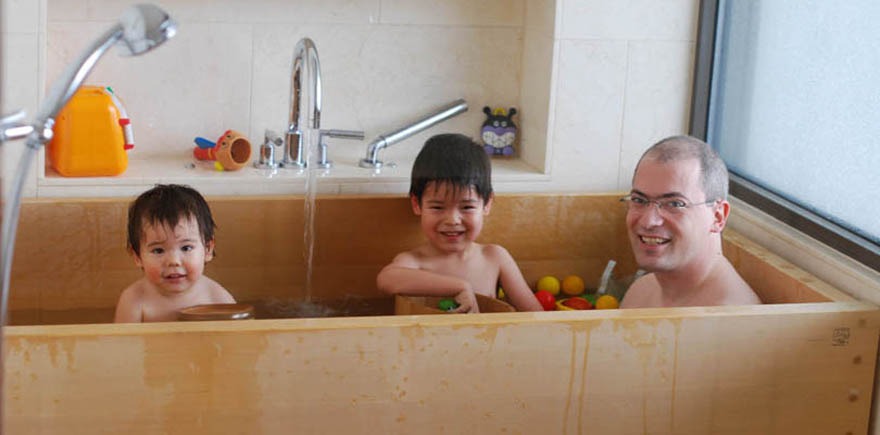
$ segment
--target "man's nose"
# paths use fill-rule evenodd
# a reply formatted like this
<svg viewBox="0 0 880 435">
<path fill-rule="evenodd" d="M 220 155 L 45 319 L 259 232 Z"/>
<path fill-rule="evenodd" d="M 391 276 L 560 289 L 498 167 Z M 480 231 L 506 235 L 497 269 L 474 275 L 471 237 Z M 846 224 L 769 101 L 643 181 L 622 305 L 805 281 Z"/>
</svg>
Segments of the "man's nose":
<svg viewBox="0 0 880 435">
<path fill-rule="evenodd" d="M 640 218 L 640 222 L 643 226 L 648 227 L 660 226 L 663 222 L 663 217 L 661 214 L 659 204 L 656 202 L 650 202 L 643 212 Z"/>
</svg>

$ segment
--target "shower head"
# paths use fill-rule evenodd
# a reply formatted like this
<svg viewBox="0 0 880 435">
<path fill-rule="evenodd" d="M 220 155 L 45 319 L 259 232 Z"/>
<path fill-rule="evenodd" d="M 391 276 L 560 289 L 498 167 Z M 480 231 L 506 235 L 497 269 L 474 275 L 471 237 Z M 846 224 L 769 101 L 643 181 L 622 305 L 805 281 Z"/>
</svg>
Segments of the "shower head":
<svg viewBox="0 0 880 435">
<path fill-rule="evenodd" d="M 161 9 L 151 4 L 137 4 L 126 9 L 120 17 L 120 21 L 99 37 L 70 64 L 57 79 L 40 107 L 36 117 L 34 128 L 36 135 L 32 135 L 27 142 L 29 146 L 37 147 L 51 140 L 51 129 L 54 124 L 54 118 L 81 85 L 98 60 L 111 46 L 122 40 L 122 54 L 131 56 L 145 53 L 175 35 L 177 30 L 177 24 Z"/>
<path fill-rule="evenodd" d="M 174 36 L 177 30 L 177 23 L 173 20 L 162 10 L 154 5 L 146 4 L 139 4 L 126 9 L 120 17 L 120 24 L 122 28 L 122 42 L 121 47 L 124 55 L 139 55 L 148 51 Z"/>
</svg>

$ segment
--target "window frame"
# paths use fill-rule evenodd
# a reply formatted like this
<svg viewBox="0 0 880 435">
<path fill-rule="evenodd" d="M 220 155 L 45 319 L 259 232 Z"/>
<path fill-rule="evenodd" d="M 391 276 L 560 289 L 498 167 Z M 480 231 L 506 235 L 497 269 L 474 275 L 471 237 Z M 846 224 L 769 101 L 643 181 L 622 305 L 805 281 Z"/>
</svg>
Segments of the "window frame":
<svg viewBox="0 0 880 435">
<path fill-rule="evenodd" d="M 751 182 L 734 171 L 730 171 L 730 194 L 809 236 L 880 273 L 880 246 L 866 238 L 804 208 L 775 192 Z M 707 138 L 715 54 L 716 39 L 719 17 L 718 13 L 721 0 L 700 0 L 699 7 L 691 106 L 689 118 L 689 134 L 703 140 Z"/>
</svg>

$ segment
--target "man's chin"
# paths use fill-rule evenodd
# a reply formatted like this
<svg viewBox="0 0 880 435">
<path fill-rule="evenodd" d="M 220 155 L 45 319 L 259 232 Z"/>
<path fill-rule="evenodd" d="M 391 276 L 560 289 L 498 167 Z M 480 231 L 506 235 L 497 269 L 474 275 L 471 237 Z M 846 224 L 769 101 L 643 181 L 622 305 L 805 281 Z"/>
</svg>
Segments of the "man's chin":
<svg viewBox="0 0 880 435">
<path fill-rule="evenodd" d="M 663 272 L 668 271 L 674 269 L 659 258 L 645 258 L 642 256 L 636 256 L 636 262 L 639 268 L 646 271 L 650 273 L 659 272 Z"/>
</svg>

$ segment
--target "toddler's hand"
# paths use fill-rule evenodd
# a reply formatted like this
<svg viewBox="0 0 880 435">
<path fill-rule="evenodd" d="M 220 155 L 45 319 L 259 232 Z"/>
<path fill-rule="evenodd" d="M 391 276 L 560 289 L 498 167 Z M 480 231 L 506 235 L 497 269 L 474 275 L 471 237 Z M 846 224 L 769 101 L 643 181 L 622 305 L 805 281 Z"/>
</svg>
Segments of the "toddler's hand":
<svg viewBox="0 0 880 435">
<path fill-rule="evenodd" d="M 459 293 L 455 296 L 455 300 L 460 306 L 452 312 L 459 313 L 479 313 L 479 309 L 474 292 L 471 288 L 467 288 L 467 289 Z"/>
</svg>

